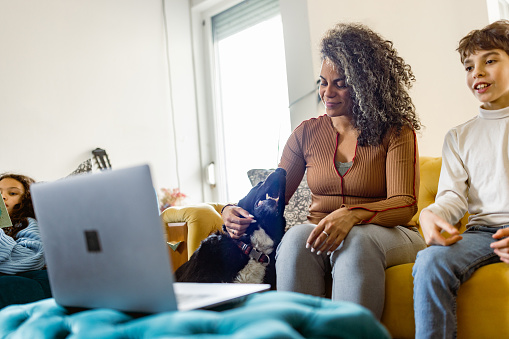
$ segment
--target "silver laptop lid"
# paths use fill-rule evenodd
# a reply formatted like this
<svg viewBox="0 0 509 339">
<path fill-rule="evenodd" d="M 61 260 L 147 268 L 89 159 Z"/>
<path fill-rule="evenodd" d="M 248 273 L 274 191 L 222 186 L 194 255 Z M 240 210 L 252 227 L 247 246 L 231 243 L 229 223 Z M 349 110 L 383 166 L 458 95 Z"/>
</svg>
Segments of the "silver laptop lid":
<svg viewBox="0 0 509 339">
<path fill-rule="evenodd" d="M 72 177 L 53 182 L 34 184 L 31 189 L 34 206 L 42 237 L 52 292 L 56 302 L 64 306 L 92 308 L 105 307 L 128 311 L 153 313 L 178 309 L 173 288 L 173 275 L 158 209 L 157 197 L 152 183 L 149 165 L 134 167 Z"/>
</svg>

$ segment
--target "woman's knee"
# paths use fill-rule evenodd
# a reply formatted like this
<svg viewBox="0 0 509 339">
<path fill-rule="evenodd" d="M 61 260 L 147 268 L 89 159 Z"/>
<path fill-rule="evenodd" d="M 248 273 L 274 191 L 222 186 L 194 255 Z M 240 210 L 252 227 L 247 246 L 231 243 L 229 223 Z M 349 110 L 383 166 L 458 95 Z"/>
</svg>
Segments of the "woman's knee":
<svg viewBox="0 0 509 339">
<path fill-rule="evenodd" d="M 282 240 L 282 243 L 289 243 L 293 246 L 298 246 L 303 244 L 305 246 L 307 239 L 312 231 L 316 226 L 311 224 L 299 224 L 301 225 L 296 225 L 289 229 L 285 234 Z"/>
<path fill-rule="evenodd" d="M 342 272 L 351 268 L 355 270 L 360 267 L 370 267 L 371 270 L 377 268 L 384 269 L 384 254 L 376 240 L 365 229 L 361 230 L 354 227 L 349 233 L 343 242 L 337 250 L 333 252 L 330 259 L 335 272 L 338 270 Z"/>
<path fill-rule="evenodd" d="M 359 256 L 362 252 L 365 254 L 375 252 L 379 252 L 379 245 L 376 238 L 372 236 L 374 235 L 368 230 L 369 226 L 367 225 L 365 226 L 353 227 L 345 239 L 342 246 L 350 251 L 355 251 L 359 253 Z M 379 225 L 375 227 L 380 227 Z"/>
<path fill-rule="evenodd" d="M 303 251 L 306 250 L 306 241 L 315 226 L 311 224 L 302 224 L 300 225 L 296 225 L 289 229 L 285 234 L 281 242 L 278 246 L 276 254 L 276 259 L 281 256 L 294 256 Z"/>
</svg>

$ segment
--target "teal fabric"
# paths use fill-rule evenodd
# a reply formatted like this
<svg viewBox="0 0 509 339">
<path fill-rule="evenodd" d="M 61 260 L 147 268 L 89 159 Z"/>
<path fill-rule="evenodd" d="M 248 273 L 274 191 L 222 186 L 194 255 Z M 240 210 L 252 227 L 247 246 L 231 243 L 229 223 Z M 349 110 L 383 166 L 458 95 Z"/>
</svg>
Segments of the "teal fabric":
<svg viewBox="0 0 509 339">
<path fill-rule="evenodd" d="M 14 304 L 24 304 L 52 297 L 47 272 L 45 269 L 15 274 L 17 275 L 0 275 L 0 308 Z"/>
<path fill-rule="evenodd" d="M 199 310 L 180 312 L 167 312 L 138 318 L 110 309 L 101 309 L 89 310 L 71 314 L 64 308 L 57 305 L 53 299 L 48 299 L 29 304 L 9 306 L 0 311 L 0 337 L 19 338 L 103 338 L 107 339 L 136 338 L 249 338 L 391 338 L 385 328 L 377 321 L 367 309 L 351 303 L 343 302 L 334 302 L 330 300 L 291 292 L 280 292 L 272 291 L 253 295 L 223 311 Z"/>
</svg>

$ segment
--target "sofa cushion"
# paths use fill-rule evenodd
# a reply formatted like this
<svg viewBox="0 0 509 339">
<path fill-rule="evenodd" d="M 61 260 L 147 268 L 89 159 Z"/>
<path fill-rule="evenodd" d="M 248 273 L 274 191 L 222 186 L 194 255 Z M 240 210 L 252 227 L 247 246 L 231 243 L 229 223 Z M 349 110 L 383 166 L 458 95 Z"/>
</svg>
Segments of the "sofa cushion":
<svg viewBox="0 0 509 339">
<path fill-rule="evenodd" d="M 65 337 L 82 338 L 198 338 L 338 338 L 390 338 L 387 331 L 373 316 L 368 310 L 352 303 L 331 301 L 326 299 L 290 292 L 277 292 L 273 291 L 249 296 L 241 302 L 222 312 L 199 310 L 180 312 L 166 312 L 136 319 L 124 313 L 109 309 L 96 309 L 71 314 L 64 308 L 57 305 L 53 298 L 30 304 L 11 306 L 0 311 L 0 337 L 21 338 L 61 338 Z"/>
<path fill-rule="evenodd" d="M 286 230 L 297 224 L 309 223 L 307 218 L 309 207 L 311 203 L 311 194 L 305 174 L 302 180 L 296 191 L 285 208 Z M 259 182 L 265 180 L 266 177 L 276 169 L 252 169 L 248 171 L 248 177 L 253 187 Z"/>
<path fill-rule="evenodd" d="M 502 263 L 497 263 L 484 266 L 478 269 L 458 290 L 457 303 L 458 338 L 472 339 L 477 338 L 500 338 L 502 333 L 509 333 L 509 323 L 508 319 L 509 309 L 509 265 Z M 415 338 L 415 328 L 413 304 L 413 280 L 412 273 L 413 263 L 390 267 L 386 271 L 386 297 L 383 314 L 381 320 L 394 338 Z"/>
</svg>

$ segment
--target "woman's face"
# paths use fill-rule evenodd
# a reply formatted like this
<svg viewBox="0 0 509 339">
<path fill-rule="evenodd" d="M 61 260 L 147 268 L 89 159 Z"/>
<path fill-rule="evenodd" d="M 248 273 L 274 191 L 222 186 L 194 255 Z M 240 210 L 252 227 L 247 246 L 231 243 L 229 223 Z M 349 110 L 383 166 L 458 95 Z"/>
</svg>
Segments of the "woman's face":
<svg viewBox="0 0 509 339">
<path fill-rule="evenodd" d="M 25 190 L 21 182 L 11 178 L 5 178 L 0 181 L 0 191 L 8 212 L 10 215 L 16 205 L 21 203 Z"/>
<path fill-rule="evenodd" d="M 334 64 L 328 60 L 324 60 L 322 64 L 320 76 L 320 88 L 319 90 L 320 96 L 325 107 L 326 113 L 329 117 L 346 116 L 351 116 L 352 108 L 352 102 L 349 88 L 347 87 L 345 77 L 343 71 L 334 66 Z"/>
</svg>

